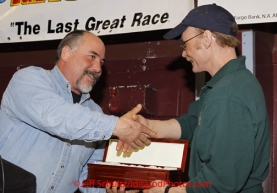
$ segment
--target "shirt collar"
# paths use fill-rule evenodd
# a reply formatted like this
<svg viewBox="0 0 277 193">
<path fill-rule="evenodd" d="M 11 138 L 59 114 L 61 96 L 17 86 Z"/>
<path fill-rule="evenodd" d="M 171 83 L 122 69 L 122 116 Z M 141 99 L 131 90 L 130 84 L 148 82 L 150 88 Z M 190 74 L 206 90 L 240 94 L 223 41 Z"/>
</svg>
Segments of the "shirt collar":
<svg viewBox="0 0 277 193">
<path fill-rule="evenodd" d="M 59 69 L 57 65 L 55 65 L 53 69 L 51 71 L 54 76 L 57 80 L 59 84 L 63 90 L 68 90 L 68 88 L 70 92 L 71 88 L 71 87 L 68 81 L 64 76 Z"/>
<path fill-rule="evenodd" d="M 67 90 L 68 91 L 71 93 L 71 87 L 68 81 L 64 76 L 59 69 L 57 65 L 55 65 L 53 69 L 52 68 L 51 72 L 57 80 L 62 89 L 65 91 Z M 81 101 L 80 101 L 81 103 L 90 98 L 90 94 L 88 93 L 86 94 L 82 94 Z"/>
<path fill-rule="evenodd" d="M 239 56 L 238 58 L 231 60 L 224 65 L 224 66 L 211 78 L 212 79 L 205 84 L 209 87 L 212 87 L 223 77 L 239 69 L 240 68 L 246 68 L 245 65 L 245 56 Z"/>
</svg>

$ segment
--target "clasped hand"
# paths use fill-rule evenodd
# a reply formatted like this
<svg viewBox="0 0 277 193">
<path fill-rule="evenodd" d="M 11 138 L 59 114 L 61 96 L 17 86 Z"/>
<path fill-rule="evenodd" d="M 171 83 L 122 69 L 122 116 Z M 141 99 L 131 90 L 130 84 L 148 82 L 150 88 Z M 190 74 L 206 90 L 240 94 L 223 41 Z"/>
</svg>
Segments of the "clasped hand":
<svg viewBox="0 0 277 193">
<path fill-rule="evenodd" d="M 142 107 L 141 103 L 119 118 L 116 124 L 113 134 L 119 138 L 119 140 L 116 148 L 118 149 L 119 151 L 122 147 L 124 152 L 128 152 L 129 151 L 133 148 L 133 149 L 137 149 L 144 146 L 145 145 L 149 145 L 152 141 L 148 138 L 157 138 L 157 133 L 147 127 L 139 122 L 132 119 L 132 116 L 137 114 L 138 113 L 139 113 L 142 108 Z"/>
</svg>

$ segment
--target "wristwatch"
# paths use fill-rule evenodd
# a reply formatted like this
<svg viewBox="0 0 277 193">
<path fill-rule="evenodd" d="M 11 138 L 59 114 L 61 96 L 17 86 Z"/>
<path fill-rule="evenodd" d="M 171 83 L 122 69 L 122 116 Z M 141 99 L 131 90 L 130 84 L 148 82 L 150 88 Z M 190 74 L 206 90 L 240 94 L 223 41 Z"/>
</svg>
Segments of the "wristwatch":
<svg viewBox="0 0 277 193">
<path fill-rule="evenodd" d="M 173 187 L 169 185 L 169 186 L 166 187 L 164 193 L 168 193 L 170 188 Z"/>
</svg>

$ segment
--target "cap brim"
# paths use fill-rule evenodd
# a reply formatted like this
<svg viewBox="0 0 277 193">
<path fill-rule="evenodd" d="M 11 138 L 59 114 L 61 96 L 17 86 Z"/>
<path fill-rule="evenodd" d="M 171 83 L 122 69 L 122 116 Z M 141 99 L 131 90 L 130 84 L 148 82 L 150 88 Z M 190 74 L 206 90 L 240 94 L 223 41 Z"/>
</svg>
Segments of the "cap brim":
<svg viewBox="0 0 277 193">
<path fill-rule="evenodd" d="M 184 25 L 181 23 L 174 28 L 168 32 L 162 37 L 165 39 L 173 39 L 179 36 L 186 30 L 188 26 Z"/>
</svg>

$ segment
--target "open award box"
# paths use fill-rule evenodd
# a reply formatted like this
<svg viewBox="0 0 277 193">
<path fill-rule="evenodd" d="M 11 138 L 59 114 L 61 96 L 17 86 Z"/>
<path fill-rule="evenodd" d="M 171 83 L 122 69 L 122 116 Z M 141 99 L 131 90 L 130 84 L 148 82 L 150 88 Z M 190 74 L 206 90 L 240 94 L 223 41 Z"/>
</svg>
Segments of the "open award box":
<svg viewBox="0 0 277 193">
<path fill-rule="evenodd" d="M 119 186 L 123 184 L 126 188 L 135 189 L 140 189 L 149 188 L 152 181 L 157 180 L 164 180 L 171 184 L 176 183 L 185 182 L 188 176 L 184 173 L 186 162 L 188 147 L 188 140 L 151 139 L 151 144 L 140 149 L 132 151 L 128 153 L 116 150 L 116 147 L 118 139 L 110 139 L 107 144 L 104 155 L 103 162 L 97 162 L 92 164 L 88 164 L 88 176 L 84 183 L 85 187 L 105 187 L 107 182 L 112 183 L 113 181 L 117 181 Z"/>
</svg>

